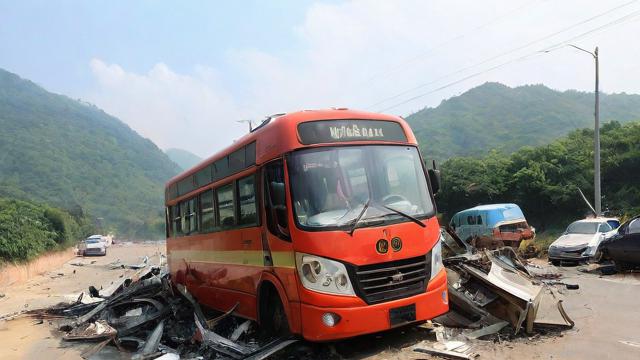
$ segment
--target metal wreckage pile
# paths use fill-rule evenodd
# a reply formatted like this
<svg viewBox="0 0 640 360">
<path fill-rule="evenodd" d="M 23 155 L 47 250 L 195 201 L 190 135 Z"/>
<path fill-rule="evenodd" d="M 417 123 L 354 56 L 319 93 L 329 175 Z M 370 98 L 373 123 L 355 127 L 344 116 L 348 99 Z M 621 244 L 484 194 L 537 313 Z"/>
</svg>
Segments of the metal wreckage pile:
<svg viewBox="0 0 640 360">
<path fill-rule="evenodd" d="M 171 285 L 166 266 L 140 266 L 140 270 L 133 276 L 102 290 L 90 286 L 88 297 L 83 292 L 74 303 L 62 303 L 47 309 L 29 311 L 27 315 L 57 323 L 65 341 L 85 341 L 93 343 L 80 354 L 84 358 L 107 358 L 120 357 L 124 354 L 132 359 L 158 359 L 162 360 L 216 358 L 239 359 L 264 359 L 296 341 L 295 339 L 269 337 L 264 334 L 257 334 L 253 322 L 241 320 L 231 316 L 237 305 L 225 313 L 208 320 L 197 302 L 183 285 Z"/>
<path fill-rule="evenodd" d="M 135 275 L 100 291 L 91 286 L 88 297 L 81 295 L 76 302 L 30 312 L 31 316 L 46 319 L 57 319 L 65 341 L 92 341 L 96 343 L 82 353 L 83 358 L 98 357 L 110 357 L 124 352 L 134 359 L 225 358 L 238 359 L 263 359 L 281 350 L 297 340 L 290 338 L 275 338 L 259 333 L 254 323 L 231 316 L 235 308 L 208 320 L 197 302 L 182 285 L 172 285 L 162 259 L 158 266 L 147 266 L 147 258 L 138 266 L 126 266 L 138 270 Z M 423 326 L 430 327 L 437 341 L 424 341 L 414 347 L 414 351 L 455 359 L 469 359 L 475 357 L 474 342 L 479 339 L 499 341 L 524 335 L 525 339 L 537 333 L 570 329 L 574 324 L 562 307 L 562 300 L 558 300 L 559 285 L 571 289 L 576 286 L 560 282 L 557 273 L 546 271 L 520 258 L 512 248 L 505 247 L 494 250 L 479 250 L 460 240 L 453 231 L 443 230 L 443 255 L 448 278 L 450 311 Z M 554 321 L 540 319 L 538 315 L 541 304 L 546 301 L 558 315 Z"/>
<path fill-rule="evenodd" d="M 443 230 L 443 259 L 447 272 L 450 311 L 434 320 L 433 325 L 437 342 L 434 346 L 424 347 L 416 347 L 414 351 L 456 359 L 470 359 L 478 355 L 473 352 L 473 340 L 481 339 L 498 341 L 523 335 L 529 338 L 538 334 L 569 329 L 573 327 L 574 323 L 565 311 L 558 293 L 563 291 L 558 286 L 568 289 L 577 289 L 577 285 L 563 283 L 559 280 L 560 274 L 530 263 L 520 257 L 512 247 L 502 247 L 494 250 L 478 249 L 459 239 L 453 230 Z M 544 319 L 539 316 L 539 310 L 544 306 L 546 311 Z M 549 313 L 550 308 L 555 314 Z"/>
</svg>

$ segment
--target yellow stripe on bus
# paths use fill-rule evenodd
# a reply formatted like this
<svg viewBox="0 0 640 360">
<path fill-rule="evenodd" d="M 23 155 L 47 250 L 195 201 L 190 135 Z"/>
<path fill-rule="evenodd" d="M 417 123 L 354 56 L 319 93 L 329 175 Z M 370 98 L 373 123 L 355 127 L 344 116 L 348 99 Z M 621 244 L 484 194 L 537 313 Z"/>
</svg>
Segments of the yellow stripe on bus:
<svg viewBox="0 0 640 360">
<path fill-rule="evenodd" d="M 197 262 L 227 264 L 255 266 L 264 266 L 264 252 L 261 250 L 226 250 L 222 251 L 200 250 L 172 250 L 168 253 L 170 257 L 181 259 L 182 258 L 191 262 Z M 273 266 L 280 267 L 288 267 L 295 268 L 295 258 L 293 252 L 285 251 L 287 252 L 272 252 Z"/>
</svg>

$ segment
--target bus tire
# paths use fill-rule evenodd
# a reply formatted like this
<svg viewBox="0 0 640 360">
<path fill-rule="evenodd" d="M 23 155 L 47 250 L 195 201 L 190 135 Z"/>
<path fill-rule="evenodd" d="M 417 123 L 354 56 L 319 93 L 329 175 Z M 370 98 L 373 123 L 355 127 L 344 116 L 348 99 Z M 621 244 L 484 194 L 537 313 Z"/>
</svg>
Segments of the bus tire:
<svg viewBox="0 0 640 360">
<path fill-rule="evenodd" d="M 279 295 L 274 285 L 269 282 L 264 282 L 261 287 L 260 292 L 260 324 L 262 332 L 265 336 L 285 337 L 289 335 L 290 331 L 288 321 L 285 310 Z"/>
</svg>

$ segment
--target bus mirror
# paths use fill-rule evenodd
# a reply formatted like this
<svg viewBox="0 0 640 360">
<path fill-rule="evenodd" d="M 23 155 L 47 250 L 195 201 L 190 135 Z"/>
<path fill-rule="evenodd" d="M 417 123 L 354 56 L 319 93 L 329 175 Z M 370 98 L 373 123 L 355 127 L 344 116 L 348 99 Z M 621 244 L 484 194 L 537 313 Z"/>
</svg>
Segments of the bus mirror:
<svg viewBox="0 0 640 360">
<path fill-rule="evenodd" d="M 441 178 L 440 171 L 436 169 L 428 169 L 429 180 L 430 180 L 431 185 L 433 194 L 437 194 L 440 189 L 441 182 Z"/>
<path fill-rule="evenodd" d="M 276 182 L 271 182 L 270 185 L 271 200 L 271 204 L 270 204 L 273 208 L 277 210 L 281 210 L 286 209 L 285 190 L 284 183 Z"/>
<path fill-rule="evenodd" d="M 429 179 L 431 184 L 432 191 L 434 195 L 438 193 L 440 189 L 441 183 L 441 177 L 440 172 L 437 168 L 436 161 L 432 159 L 432 168 L 428 170 Z"/>
</svg>

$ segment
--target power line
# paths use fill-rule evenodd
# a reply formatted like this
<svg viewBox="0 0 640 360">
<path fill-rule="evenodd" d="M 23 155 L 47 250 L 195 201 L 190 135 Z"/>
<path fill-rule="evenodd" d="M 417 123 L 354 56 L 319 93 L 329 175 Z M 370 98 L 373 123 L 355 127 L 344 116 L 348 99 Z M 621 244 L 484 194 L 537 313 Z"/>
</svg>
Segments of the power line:
<svg viewBox="0 0 640 360">
<path fill-rule="evenodd" d="M 552 33 L 512 49 L 486 59 L 474 64 L 444 75 L 426 83 L 421 84 L 399 93 L 381 100 L 369 106 L 368 109 L 383 103 L 400 97 L 422 88 L 436 83 L 442 80 L 474 68 L 492 61 L 536 44 L 577 27 L 601 17 L 609 14 L 615 11 L 632 4 L 639 0 L 633 0 L 591 17 Z"/>
<path fill-rule="evenodd" d="M 470 34 L 468 33 L 474 33 L 480 30 L 496 23 L 503 19 L 528 7 L 542 0 L 535 0 L 526 3 L 512 10 L 493 18 L 490 20 L 475 27 L 469 31 L 444 41 L 409 59 L 387 71 L 376 74 L 365 81 L 365 84 L 377 78 L 382 77 L 407 69 L 406 66 L 421 59 L 427 58 L 433 55 L 434 51 L 449 44 L 464 38 Z"/>
<path fill-rule="evenodd" d="M 598 31 L 603 30 L 609 27 L 614 26 L 640 15 L 640 10 L 635 11 L 615 20 L 593 29 L 553 45 L 541 50 L 533 52 L 515 59 L 507 61 L 489 68 L 464 77 L 424 93 L 417 95 L 388 107 L 377 111 L 378 112 L 383 112 L 412 101 L 425 96 L 455 85 L 469 79 L 483 74 L 512 63 L 524 60 L 528 58 L 555 50 L 566 45 L 569 43 L 592 34 Z"/>
</svg>

